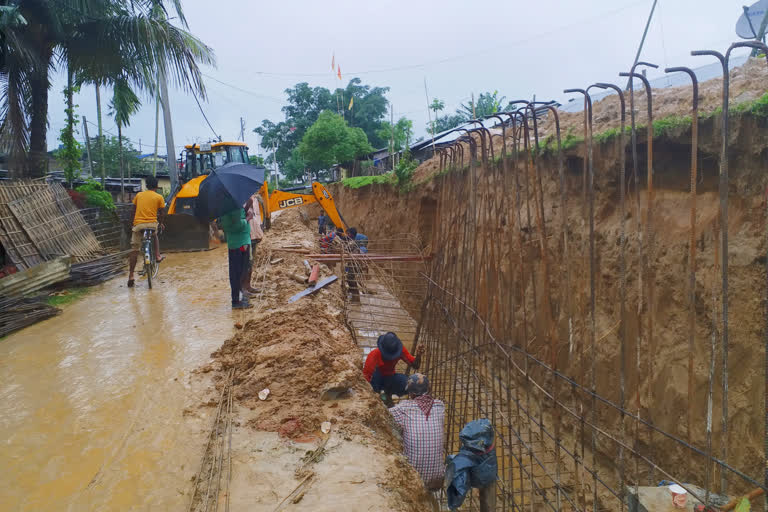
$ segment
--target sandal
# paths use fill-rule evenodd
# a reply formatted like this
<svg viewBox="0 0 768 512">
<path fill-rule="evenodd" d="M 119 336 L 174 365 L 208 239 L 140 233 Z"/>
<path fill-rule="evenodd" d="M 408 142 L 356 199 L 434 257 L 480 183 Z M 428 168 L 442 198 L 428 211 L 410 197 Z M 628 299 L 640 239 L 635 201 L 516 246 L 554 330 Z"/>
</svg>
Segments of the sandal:
<svg viewBox="0 0 768 512">
<path fill-rule="evenodd" d="M 157 263 L 159 263 L 163 261 L 166 257 L 165 255 L 161 255 L 158 259 L 157 257 Z"/>
<path fill-rule="evenodd" d="M 134 280 L 135 279 L 129 279 L 127 285 L 128 288 L 133 288 L 135 283 Z"/>
</svg>

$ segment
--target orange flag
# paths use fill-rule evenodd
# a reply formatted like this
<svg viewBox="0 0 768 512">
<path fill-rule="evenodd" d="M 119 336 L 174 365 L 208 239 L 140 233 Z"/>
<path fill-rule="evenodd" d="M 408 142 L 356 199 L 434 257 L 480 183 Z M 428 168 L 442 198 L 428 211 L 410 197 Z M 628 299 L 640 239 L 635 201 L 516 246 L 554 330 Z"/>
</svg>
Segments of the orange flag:
<svg viewBox="0 0 768 512">
<path fill-rule="evenodd" d="M 335 52 L 332 57 L 332 65 L 331 67 L 332 71 L 336 68 L 335 63 Z"/>
<path fill-rule="evenodd" d="M 340 69 L 340 64 L 338 67 L 338 71 L 337 75 L 340 81 L 341 80 L 342 80 L 341 70 Z"/>
<path fill-rule="evenodd" d="M 350 100 L 348 108 L 348 110 L 351 110 L 353 106 L 354 97 L 353 96 Z"/>
</svg>

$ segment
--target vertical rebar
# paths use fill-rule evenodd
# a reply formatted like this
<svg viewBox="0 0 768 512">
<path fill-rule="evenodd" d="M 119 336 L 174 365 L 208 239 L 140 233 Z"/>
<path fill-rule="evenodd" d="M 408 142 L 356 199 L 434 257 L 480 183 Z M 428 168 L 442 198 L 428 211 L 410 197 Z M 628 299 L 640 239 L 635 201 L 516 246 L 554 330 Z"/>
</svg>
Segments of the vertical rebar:
<svg viewBox="0 0 768 512">
<path fill-rule="evenodd" d="M 692 105 L 691 146 L 690 195 L 689 261 L 688 292 L 688 325 L 689 329 L 688 344 L 688 395 L 687 418 L 687 437 L 688 443 L 692 443 L 692 438 L 694 379 L 693 363 L 695 350 L 695 342 L 696 316 L 695 312 L 696 262 L 696 198 L 698 147 L 698 82 L 694 71 L 686 67 L 673 67 L 664 69 L 666 73 L 679 72 L 687 73 L 691 79 L 693 96 Z"/>
<path fill-rule="evenodd" d="M 620 433 L 622 444 L 626 441 L 625 412 L 626 406 L 625 394 L 626 378 L 626 261 L 625 257 L 626 243 L 626 207 L 625 203 L 626 189 L 626 159 L 625 134 L 626 114 L 624 94 L 621 88 L 616 85 L 607 83 L 596 83 L 595 87 L 612 89 L 617 93 L 620 103 L 620 129 L 619 140 L 620 162 L 619 176 L 620 198 L 620 245 L 619 258 L 620 280 L 620 313 L 619 326 L 620 348 L 620 366 L 619 370 L 620 386 Z M 619 471 L 621 487 L 619 491 L 622 511 L 625 507 L 625 485 L 626 477 L 624 461 L 624 448 L 623 444 L 619 448 Z"/>
</svg>

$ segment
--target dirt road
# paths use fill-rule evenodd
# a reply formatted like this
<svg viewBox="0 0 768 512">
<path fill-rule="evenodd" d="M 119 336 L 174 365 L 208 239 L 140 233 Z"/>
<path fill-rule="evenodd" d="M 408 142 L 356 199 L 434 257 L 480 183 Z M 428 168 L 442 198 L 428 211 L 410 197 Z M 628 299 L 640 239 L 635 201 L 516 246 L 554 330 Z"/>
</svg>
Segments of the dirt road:
<svg viewBox="0 0 768 512">
<path fill-rule="evenodd" d="M 208 361 L 211 353 L 231 334 L 236 315 L 230 310 L 225 249 L 203 253 L 170 254 L 160 268 L 160 281 L 151 292 L 141 280 L 133 291 L 126 288 L 123 277 L 93 288 L 82 300 L 65 307 L 61 315 L 11 335 L 0 342 L 0 480 L 0 508 L 17 511 L 100 510 L 182 510 L 191 475 L 196 471 L 210 411 L 185 416 L 185 409 L 199 404 L 207 386 L 198 376 L 190 381 L 190 371 Z"/>
<path fill-rule="evenodd" d="M 60 316 L 21 331 L 0 342 L 0 442 L 0 502 L 5 510 L 98 510 L 188 510 L 194 477 L 200 468 L 220 393 L 223 373 L 234 368 L 235 379 L 231 485 L 227 484 L 232 510 L 273 510 L 286 498 L 285 510 L 324 510 L 415 511 L 431 509 L 418 475 L 407 463 L 385 407 L 361 375 L 362 352 L 345 326 L 338 283 L 291 305 L 286 299 L 307 286 L 286 277 L 305 271 L 301 256 L 285 254 L 281 262 L 271 265 L 273 250 L 286 243 L 316 244 L 315 236 L 294 211 L 279 217 L 260 249 L 254 283 L 263 289 L 250 311 L 230 311 L 226 251 L 167 255 L 158 285 L 150 291 L 143 280 L 129 291 L 121 278 L 95 288 L 81 300 L 67 307 Z M 266 386 L 272 390 L 268 400 L 261 402 L 256 395 Z M 320 431 L 322 420 L 334 425 L 327 436 Z M 306 453 L 323 448 L 309 463 Z"/>
</svg>

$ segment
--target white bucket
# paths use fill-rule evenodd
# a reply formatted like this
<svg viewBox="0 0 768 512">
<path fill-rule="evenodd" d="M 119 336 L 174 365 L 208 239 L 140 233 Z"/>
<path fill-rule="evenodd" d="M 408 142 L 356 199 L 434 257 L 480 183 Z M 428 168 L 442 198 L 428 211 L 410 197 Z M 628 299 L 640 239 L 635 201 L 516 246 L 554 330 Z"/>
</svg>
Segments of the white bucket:
<svg viewBox="0 0 768 512">
<path fill-rule="evenodd" d="M 687 499 L 687 491 L 679 485 L 675 484 L 669 486 L 670 494 L 671 492 L 672 503 L 675 508 L 683 509 L 686 507 Z"/>
</svg>

